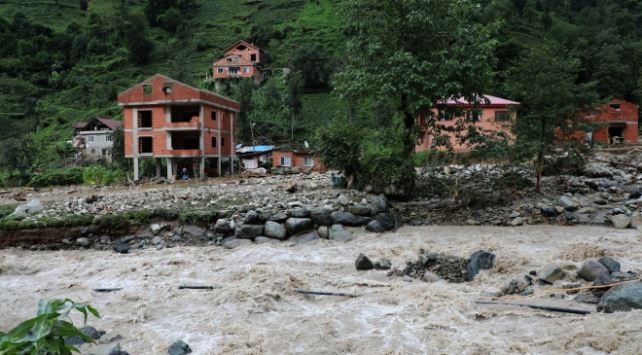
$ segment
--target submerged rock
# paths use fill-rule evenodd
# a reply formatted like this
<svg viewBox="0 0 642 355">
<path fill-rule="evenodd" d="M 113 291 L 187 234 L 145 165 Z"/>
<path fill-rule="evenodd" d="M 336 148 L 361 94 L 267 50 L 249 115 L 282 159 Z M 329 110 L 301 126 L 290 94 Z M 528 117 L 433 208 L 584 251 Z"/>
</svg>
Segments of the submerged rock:
<svg viewBox="0 0 642 355">
<path fill-rule="evenodd" d="M 603 256 L 598 259 L 598 262 L 605 266 L 610 273 L 620 272 L 621 267 L 620 263 L 615 260 L 611 258 L 606 256 Z"/>
<path fill-rule="evenodd" d="M 602 274 L 610 274 L 607 268 L 602 264 L 597 261 L 593 260 L 588 260 L 584 262 L 581 268 L 578 272 L 578 276 L 583 279 L 587 281 L 593 281 L 598 278 Z"/>
<path fill-rule="evenodd" d="M 171 345 L 168 350 L 168 355 L 183 355 L 187 354 L 192 353 L 192 349 L 190 348 L 188 344 L 181 340 L 178 340 Z"/>
<path fill-rule="evenodd" d="M 467 269 L 467 280 L 469 281 L 473 280 L 476 275 L 481 271 L 479 270 L 485 270 L 493 268 L 494 266 L 496 256 L 492 253 L 483 250 L 479 250 L 471 255 L 468 262 Z"/>
<path fill-rule="evenodd" d="M 642 282 L 633 282 L 616 286 L 612 288 L 603 295 L 599 302 L 597 307 L 598 311 L 603 311 L 607 313 L 622 311 L 629 311 L 635 309 L 642 309 Z"/>
<path fill-rule="evenodd" d="M 631 218 L 624 214 L 619 214 L 615 215 L 610 218 L 611 222 L 612 223 L 614 228 L 620 229 L 624 229 L 628 228 L 631 222 Z"/>
<path fill-rule="evenodd" d="M 564 279 L 566 275 L 559 265 L 548 265 L 543 269 L 539 272 L 539 276 L 540 280 L 545 282 L 549 284 L 553 284 L 556 281 Z"/>
<path fill-rule="evenodd" d="M 356 269 L 359 270 L 370 270 L 374 268 L 374 264 L 372 262 L 368 257 L 363 254 L 359 254 L 355 262 Z"/>
</svg>

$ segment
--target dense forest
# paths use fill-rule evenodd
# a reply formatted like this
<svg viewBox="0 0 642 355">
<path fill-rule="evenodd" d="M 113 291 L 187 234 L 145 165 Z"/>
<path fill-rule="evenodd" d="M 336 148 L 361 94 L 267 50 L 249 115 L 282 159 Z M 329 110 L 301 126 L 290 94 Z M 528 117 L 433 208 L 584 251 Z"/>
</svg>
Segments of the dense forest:
<svg viewBox="0 0 642 355">
<path fill-rule="evenodd" d="M 332 120 L 355 116 L 376 116 L 379 127 L 391 124 L 384 118 L 394 114 L 394 108 L 373 97 L 354 101 L 336 88 L 341 72 L 353 67 L 352 54 L 346 46 L 355 35 L 355 27 L 340 18 L 345 8 L 361 2 L 376 6 L 378 1 L 334 0 L 109 0 L 100 1 L 45 0 L 30 2 L 6 0 L 0 2 L 0 83 L 0 141 L 3 146 L 0 156 L 1 178 L 16 174 L 24 176 L 64 166 L 74 123 L 96 117 L 121 117 L 116 101 L 117 93 L 158 72 L 199 87 L 214 89 L 215 85 L 204 80 L 213 60 L 221 56 L 222 50 L 240 38 L 250 41 L 266 50 L 269 59 L 265 66 L 276 73 L 259 87 L 249 83 L 235 82 L 218 85 L 218 89 L 240 101 L 244 109 L 239 126 L 239 139 L 250 144 L 247 129 L 250 120 L 256 124 L 257 135 L 262 142 L 295 144 L 313 138 L 318 127 L 324 127 Z M 642 96 L 642 4 L 635 0 L 481 0 L 472 3 L 470 21 L 488 31 L 492 57 L 482 59 L 493 72 L 476 82 L 483 92 L 522 101 L 536 89 L 512 84 L 528 69 L 524 58 L 537 59 L 532 51 L 545 43 L 561 61 L 573 59 L 561 69 L 572 72 L 571 80 L 584 90 L 590 90 L 597 100 L 615 97 L 640 103 Z M 294 73 L 286 78 L 278 74 L 280 68 L 291 68 Z M 418 43 L 416 50 L 430 51 L 426 43 Z M 543 83 L 556 81 L 552 70 L 550 78 Z"/>
</svg>

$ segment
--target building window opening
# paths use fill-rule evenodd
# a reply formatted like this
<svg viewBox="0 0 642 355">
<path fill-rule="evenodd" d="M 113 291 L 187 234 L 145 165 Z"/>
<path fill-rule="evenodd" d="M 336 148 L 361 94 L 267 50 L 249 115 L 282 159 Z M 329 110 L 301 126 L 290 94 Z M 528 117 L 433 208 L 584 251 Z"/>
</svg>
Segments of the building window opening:
<svg viewBox="0 0 642 355">
<path fill-rule="evenodd" d="M 508 112 L 509 111 L 495 111 L 495 121 L 500 122 L 505 122 L 510 120 L 510 116 Z"/>
<path fill-rule="evenodd" d="M 220 66 L 217 70 L 219 74 L 223 74 L 225 70 L 225 68 L 221 67 Z"/>
<path fill-rule="evenodd" d="M 153 138 L 151 137 L 139 137 L 138 145 L 140 154 L 152 153 L 153 151 Z"/>
<path fill-rule="evenodd" d="M 108 142 L 112 142 L 113 138 L 111 134 L 110 136 L 109 134 L 105 136 L 105 140 Z"/>
<path fill-rule="evenodd" d="M 165 82 L 163 86 L 163 92 L 166 94 L 170 94 L 172 91 L 173 87 L 173 83 L 171 82 Z"/>
<path fill-rule="evenodd" d="M 214 148 L 218 147 L 217 146 L 217 139 L 216 137 L 212 137 L 211 140 L 211 146 Z"/>
<path fill-rule="evenodd" d="M 216 121 L 217 119 L 217 111 L 211 111 L 211 120 Z"/>
<path fill-rule="evenodd" d="M 256 54 L 251 54 L 251 60 L 252 62 L 256 62 L 257 61 L 257 57 Z"/>
<path fill-rule="evenodd" d="M 618 111 L 621 109 L 621 105 L 616 103 L 612 103 L 614 104 L 610 104 L 610 107 L 615 110 Z"/>
<path fill-rule="evenodd" d="M 313 157 L 308 155 L 304 157 L 304 165 L 307 167 L 313 167 L 314 165 L 314 159 Z"/>
<path fill-rule="evenodd" d="M 622 143 L 623 139 L 624 127 L 616 126 L 609 126 L 608 129 L 609 140 L 609 144 L 617 144 Z"/>
<path fill-rule="evenodd" d="M 280 159 L 280 166 L 289 167 L 291 166 L 291 157 L 289 156 L 281 156 Z"/>
<path fill-rule="evenodd" d="M 148 111 L 138 111 L 138 127 L 141 128 L 152 128 L 152 111 L 146 110 Z"/>
<path fill-rule="evenodd" d="M 200 106 L 172 106 L 171 111 L 171 122 L 185 122 L 198 121 L 200 114 Z"/>
<path fill-rule="evenodd" d="M 182 131 L 180 132 L 173 132 L 171 135 L 172 149 L 185 150 L 195 150 L 200 149 L 200 135 L 199 131 Z"/>
</svg>

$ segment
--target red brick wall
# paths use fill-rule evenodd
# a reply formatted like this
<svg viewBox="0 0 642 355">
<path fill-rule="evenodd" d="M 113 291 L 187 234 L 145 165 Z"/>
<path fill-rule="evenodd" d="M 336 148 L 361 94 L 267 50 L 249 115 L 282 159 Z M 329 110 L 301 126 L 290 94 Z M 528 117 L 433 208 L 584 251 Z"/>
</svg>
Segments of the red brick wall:
<svg viewBox="0 0 642 355">
<path fill-rule="evenodd" d="M 508 137 L 513 137 L 512 130 L 512 124 L 516 117 L 514 113 L 512 115 L 512 120 L 504 122 L 499 122 L 495 120 L 495 115 L 496 111 L 510 111 L 509 107 L 501 106 L 495 107 L 487 107 L 481 109 L 481 116 L 479 121 L 474 124 L 479 129 L 487 131 L 501 131 L 508 135 Z M 425 117 L 419 117 L 418 124 L 421 131 L 419 143 L 416 146 L 415 151 L 417 152 L 429 150 L 432 142 L 431 136 L 426 132 L 424 131 L 426 127 L 426 121 Z M 461 152 L 469 151 L 470 149 L 467 145 L 458 144 L 454 133 L 443 131 L 442 130 L 441 135 L 449 135 L 454 151 Z M 438 124 L 447 127 L 454 127 L 460 118 L 454 118 L 451 120 L 438 121 Z M 438 110 L 434 109 L 433 114 L 438 116 Z"/>
<path fill-rule="evenodd" d="M 621 123 L 625 124 L 623 132 L 624 141 L 631 143 L 637 142 L 638 138 L 638 117 L 639 107 L 632 103 L 622 100 L 613 100 L 608 104 L 601 106 L 597 114 L 590 114 L 585 117 L 593 123 L 603 126 L 593 131 L 593 140 L 607 144 L 609 143 L 608 128 L 609 123 Z M 610 106 L 613 104 L 620 104 L 620 109 L 618 110 Z"/>
<path fill-rule="evenodd" d="M 212 93 L 190 87 L 184 84 L 158 74 L 151 78 L 125 91 L 121 92 L 118 96 L 118 102 L 122 104 L 142 102 L 148 102 L 170 100 L 206 100 L 228 107 L 238 110 L 240 106 L 237 102 Z M 172 89 L 171 93 L 167 94 L 163 91 L 164 84 L 172 82 Z M 152 84 L 152 90 L 150 94 L 144 94 L 144 84 Z"/>
<path fill-rule="evenodd" d="M 321 162 L 319 158 L 309 153 L 298 152 L 288 151 L 272 151 L 272 167 L 281 167 L 281 157 L 290 157 L 291 161 L 291 167 L 296 168 L 307 169 L 311 169 L 317 171 L 321 171 L 325 170 L 325 166 Z M 305 156 L 312 156 L 314 161 L 313 167 L 305 166 Z"/>
</svg>

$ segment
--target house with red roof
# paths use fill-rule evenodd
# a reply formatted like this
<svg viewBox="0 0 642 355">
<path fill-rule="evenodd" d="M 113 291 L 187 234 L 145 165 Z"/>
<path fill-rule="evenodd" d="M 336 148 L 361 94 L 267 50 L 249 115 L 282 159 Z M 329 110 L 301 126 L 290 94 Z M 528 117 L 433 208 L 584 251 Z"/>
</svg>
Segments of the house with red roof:
<svg viewBox="0 0 642 355">
<path fill-rule="evenodd" d="M 75 136 L 73 145 L 76 150 L 76 160 L 89 160 L 110 162 L 112 157 L 113 143 L 113 134 L 115 130 L 122 127 L 123 122 L 103 117 L 94 118 L 87 122 L 79 122 L 74 125 Z"/>
<path fill-rule="evenodd" d="M 262 78 L 261 66 L 263 58 L 263 51 L 259 48 L 248 42 L 241 40 L 235 43 L 224 51 L 224 56 L 213 63 L 212 79 L 223 79 L 235 77 L 249 78 L 253 78 L 258 81 Z"/>
<path fill-rule="evenodd" d="M 504 133 L 507 137 L 512 138 L 512 126 L 516 118 L 515 110 L 521 103 L 491 95 L 482 95 L 475 103 L 462 98 L 450 99 L 440 102 L 426 114 L 418 117 L 417 122 L 419 129 L 419 138 L 415 148 L 417 152 L 433 149 L 436 142 L 435 137 L 439 136 L 448 140 L 454 151 L 459 152 L 469 151 L 470 147 L 457 141 L 456 133 L 457 123 L 463 121 L 474 126 L 481 132 L 497 132 Z"/>
<path fill-rule="evenodd" d="M 224 169 L 234 173 L 235 143 L 234 131 L 236 116 L 240 108 L 239 102 L 209 91 L 196 88 L 157 73 L 150 78 L 118 94 L 118 103 L 123 108 L 125 139 L 125 156 L 134 160 L 134 179 L 139 179 L 139 164 L 141 159 L 154 159 L 156 166 L 156 175 L 161 176 L 162 164 L 166 165 L 167 172 L 166 176 L 171 180 L 177 177 L 183 177 L 185 171 L 190 177 L 222 176 Z"/>
</svg>

